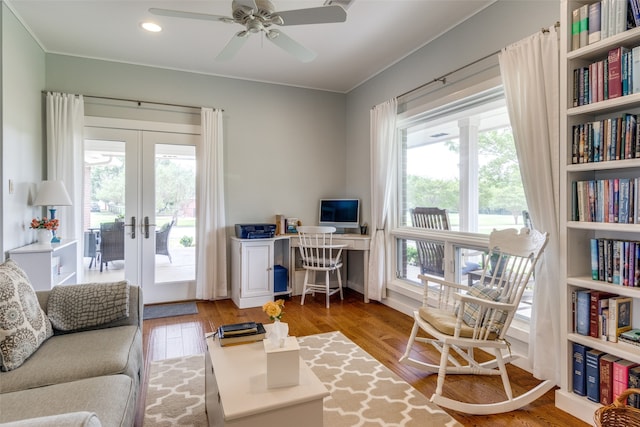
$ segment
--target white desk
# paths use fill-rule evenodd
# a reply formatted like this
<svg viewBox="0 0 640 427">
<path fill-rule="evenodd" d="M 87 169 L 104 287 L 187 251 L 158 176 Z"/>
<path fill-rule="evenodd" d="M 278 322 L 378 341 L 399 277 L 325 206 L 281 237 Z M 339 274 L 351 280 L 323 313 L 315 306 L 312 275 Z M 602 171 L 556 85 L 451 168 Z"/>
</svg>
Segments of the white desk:
<svg viewBox="0 0 640 427">
<path fill-rule="evenodd" d="M 368 271 L 370 244 L 370 236 L 358 234 L 335 234 L 333 238 L 333 244 L 346 244 L 343 253 L 343 263 L 348 275 L 347 255 L 344 251 L 361 251 L 363 255 L 363 290 L 365 303 L 369 303 L 368 292 Z M 291 287 L 295 290 L 295 252 L 297 247 L 299 247 L 299 238 L 295 235 L 290 235 L 290 243 L 289 245 L 291 252 L 289 259 L 290 261 L 290 275 Z"/>
<path fill-rule="evenodd" d="M 289 425 L 298 426 L 323 427 L 323 398 L 329 395 L 329 391 L 302 359 L 300 362 L 300 385 L 268 389 L 266 376 L 267 358 L 262 342 L 221 347 L 215 338 L 207 338 L 208 353 L 205 357 L 205 402 L 210 426 L 219 427 L 277 427 Z"/>
</svg>

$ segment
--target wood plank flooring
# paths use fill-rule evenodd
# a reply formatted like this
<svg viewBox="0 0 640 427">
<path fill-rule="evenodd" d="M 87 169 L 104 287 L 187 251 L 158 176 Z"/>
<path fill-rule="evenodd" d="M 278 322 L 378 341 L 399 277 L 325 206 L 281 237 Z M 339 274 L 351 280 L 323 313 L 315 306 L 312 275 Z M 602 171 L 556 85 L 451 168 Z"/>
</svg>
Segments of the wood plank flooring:
<svg viewBox="0 0 640 427">
<path fill-rule="evenodd" d="M 303 336 L 339 330 L 366 351 L 429 398 L 435 390 L 437 375 L 426 376 L 423 372 L 397 362 L 405 349 L 412 324 L 410 317 L 377 302 L 364 303 L 361 295 L 346 288 L 344 302 L 336 296 L 332 297 L 330 310 L 324 307 L 324 295 L 308 296 L 303 307 L 298 296 L 286 301 L 284 320 L 289 324 L 290 335 Z M 268 319 L 260 308 L 238 309 L 230 299 L 212 302 L 197 302 L 199 314 L 147 320 L 143 323 L 143 339 L 146 373 L 151 361 L 207 352 L 204 336 L 223 324 L 251 321 L 269 323 Z M 454 411 L 447 411 L 457 420 L 467 426 L 573 426 L 580 427 L 589 425 L 554 407 L 554 390 L 532 404 L 520 410 L 505 414 L 486 416 L 471 416 Z M 460 376 L 448 376 L 444 393 L 449 397 L 470 402 L 502 401 L 505 397 L 500 377 Z M 509 372 L 514 392 L 517 396 L 540 382 L 524 370 L 510 365 Z M 145 393 L 147 382 L 145 378 L 135 425 L 142 426 Z M 438 361 L 438 352 L 425 346 L 421 356 L 434 361 Z"/>
</svg>

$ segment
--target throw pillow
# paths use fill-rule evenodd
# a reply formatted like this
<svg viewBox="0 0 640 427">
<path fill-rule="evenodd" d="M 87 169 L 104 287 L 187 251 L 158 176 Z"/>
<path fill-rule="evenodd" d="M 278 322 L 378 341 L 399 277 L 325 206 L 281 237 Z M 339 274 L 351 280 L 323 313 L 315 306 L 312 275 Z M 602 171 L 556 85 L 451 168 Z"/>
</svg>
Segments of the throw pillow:
<svg viewBox="0 0 640 427">
<path fill-rule="evenodd" d="M 124 281 L 109 283 L 95 283 L 54 287 L 50 294 L 47 306 L 47 313 L 54 328 L 61 331 L 71 331 L 99 326 L 129 316 L 129 283 Z"/>
<path fill-rule="evenodd" d="M 467 293 L 471 296 L 482 299 L 490 300 L 496 302 L 501 302 L 500 292 L 494 288 L 484 286 L 479 284 L 470 287 Z M 479 319 L 481 305 L 467 302 L 464 307 L 463 317 L 463 321 L 472 327 L 475 327 L 478 322 L 482 322 L 483 319 Z M 496 318 L 497 326 L 502 326 L 506 319 L 507 313 L 503 311 L 499 311 Z M 493 315 L 490 312 L 489 315 Z"/>
<path fill-rule="evenodd" d="M 12 260 L 8 260 L 0 265 L 0 370 L 9 371 L 17 368 L 38 349 L 41 344 L 53 334 L 51 324 L 39 304 L 36 293 L 31 285 L 25 272 Z"/>
</svg>

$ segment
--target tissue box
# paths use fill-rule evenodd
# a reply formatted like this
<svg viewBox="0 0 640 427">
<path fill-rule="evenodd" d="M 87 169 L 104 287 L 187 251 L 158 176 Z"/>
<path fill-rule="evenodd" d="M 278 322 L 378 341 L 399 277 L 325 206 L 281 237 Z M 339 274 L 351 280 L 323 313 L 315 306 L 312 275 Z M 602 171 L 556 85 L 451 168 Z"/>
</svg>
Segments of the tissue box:
<svg viewBox="0 0 640 427">
<path fill-rule="evenodd" d="M 295 337 L 286 337 L 284 347 L 276 347 L 268 338 L 263 341 L 267 359 L 267 388 L 273 388 L 299 385 L 300 360 L 298 343 Z"/>
</svg>

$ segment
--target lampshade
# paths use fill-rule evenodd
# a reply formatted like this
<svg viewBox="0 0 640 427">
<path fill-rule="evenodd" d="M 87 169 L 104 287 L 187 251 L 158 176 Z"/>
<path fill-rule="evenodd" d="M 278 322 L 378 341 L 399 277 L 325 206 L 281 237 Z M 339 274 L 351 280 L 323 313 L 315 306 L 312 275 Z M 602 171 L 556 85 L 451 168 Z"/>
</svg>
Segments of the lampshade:
<svg viewBox="0 0 640 427">
<path fill-rule="evenodd" d="M 64 185 L 63 181 L 59 180 L 46 180 L 41 183 L 35 200 L 33 205 L 40 206 L 68 206 L 72 204 L 70 197 Z"/>
</svg>

